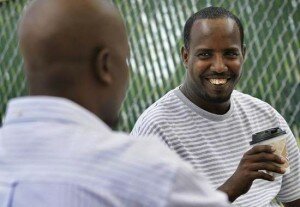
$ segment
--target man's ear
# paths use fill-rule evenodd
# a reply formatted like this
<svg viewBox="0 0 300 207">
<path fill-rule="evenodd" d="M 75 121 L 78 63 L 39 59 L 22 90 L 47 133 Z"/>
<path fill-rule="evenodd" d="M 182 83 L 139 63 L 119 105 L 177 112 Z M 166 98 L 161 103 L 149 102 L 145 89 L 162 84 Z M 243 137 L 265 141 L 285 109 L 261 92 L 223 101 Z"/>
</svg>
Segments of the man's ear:
<svg viewBox="0 0 300 207">
<path fill-rule="evenodd" d="M 98 80 L 106 85 L 110 85 L 111 84 L 113 79 L 112 76 L 112 72 L 110 62 L 111 55 L 108 49 L 99 49 L 95 59 L 95 66 L 94 68 L 96 76 Z"/>
<path fill-rule="evenodd" d="M 242 47 L 242 52 L 243 58 L 245 58 L 246 52 L 246 44 L 243 44 Z"/>
<path fill-rule="evenodd" d="M 181 48 L 181 55 L 183 62 L 183 63 L 185 67 L 186 68 L 187 68 L 188 62 L 188 53 L 187 49 L 183 46 Z"/>
</svg>

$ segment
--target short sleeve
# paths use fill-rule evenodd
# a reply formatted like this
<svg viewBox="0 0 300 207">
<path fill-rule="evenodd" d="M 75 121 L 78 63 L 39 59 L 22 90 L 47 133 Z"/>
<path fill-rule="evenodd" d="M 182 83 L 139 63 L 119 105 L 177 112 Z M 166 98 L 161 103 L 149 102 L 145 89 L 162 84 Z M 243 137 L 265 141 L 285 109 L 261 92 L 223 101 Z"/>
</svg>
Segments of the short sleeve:
<svg viewBox="0 0 300 207">
<path fill-rule="evenodd" d="M 289 174 L 283 176 L 282 182 L 281 189 L 278 194 L 277 197 L 282 203 L 289 202 L 299 199 L 300 199 L 300 157 L 299 148 L 297 144 L 296 140 L 288 125 L 282 116 L 278 113 L 277 112 L 277 117 L 279 122 L 279 126 L 287 132 L 287 145 L 290 168 L 291 169 Z"/>
</svg>

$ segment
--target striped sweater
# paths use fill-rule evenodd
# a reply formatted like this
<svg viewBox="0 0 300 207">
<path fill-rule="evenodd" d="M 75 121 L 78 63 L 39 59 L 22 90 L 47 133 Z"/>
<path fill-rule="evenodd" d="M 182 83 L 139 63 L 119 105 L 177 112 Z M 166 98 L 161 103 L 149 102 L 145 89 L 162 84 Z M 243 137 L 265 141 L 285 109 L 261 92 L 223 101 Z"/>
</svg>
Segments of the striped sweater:
<svg viewBox="0 0 300 207">
<path fill-rule="evenodd" d="M 208 177 L 215 188 L 219 187 L 222 184 L 234 173 L 243 155 L 250 147 L 249 143 L 251 140 L 251 134 L 273 127 L 280 127 L 287 131 L 288 135 L 288 150 L 291 169 L 291 173 L 278 178 L 273 182 L 261 180 L 255 180 L 251 188 L 248 193 L 240 197 L 233 203 L 237 206 L 279 206 L 274 201 L 274 197 L 283 202 L 289 202 L 300 198 L 300 162 L 299 149 L 292 133 L 285 121 L 278 112 L 265 102 L 237 91 L 233 91 L 231 98 L 231 105 L 229 111 L 223 115 L 218 115 L 210 113 L 193 104 L 190 100 L 186 98 L 180 90 L 177 88 L 168 93 L 148 108 L 139 118 L 132 132 L 133 135 L 147 135 L 151 134 L 158 135 L 169 147 L 175 151 L 185 160 L 191 163 L 197 171 L 202 172 Z"/>
</svg>

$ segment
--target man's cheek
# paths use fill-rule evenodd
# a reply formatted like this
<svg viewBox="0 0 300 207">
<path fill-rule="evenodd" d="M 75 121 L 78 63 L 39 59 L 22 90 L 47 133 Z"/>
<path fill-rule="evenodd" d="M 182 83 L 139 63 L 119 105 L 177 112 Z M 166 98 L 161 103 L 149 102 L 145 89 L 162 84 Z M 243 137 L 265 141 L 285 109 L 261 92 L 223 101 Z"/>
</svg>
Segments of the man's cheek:
<svg viewBox="0 0 300 207">
<path fill-rule="evenodd" d="M 241 70 L 242 65 L 242 61 L 240 59 L 236 59 L 238 60 L 235 60 L 230 63 L 230 67 L 236 71 L 237 73 L 240 69 Z"/>
</svg>

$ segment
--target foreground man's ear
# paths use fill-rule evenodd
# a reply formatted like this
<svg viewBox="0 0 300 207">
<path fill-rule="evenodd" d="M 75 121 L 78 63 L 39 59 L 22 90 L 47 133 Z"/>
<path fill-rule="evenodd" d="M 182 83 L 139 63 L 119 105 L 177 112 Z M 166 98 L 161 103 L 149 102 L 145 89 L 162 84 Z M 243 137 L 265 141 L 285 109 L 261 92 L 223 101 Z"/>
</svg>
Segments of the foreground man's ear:
<svg viewBox="0 0 300 207">
<path fill-rule="evenodd" d="M 246 44 L 243 44 L 242 47 L 242 52 L 243 58 L 245 58 L 246 52 Z"/>
<path fill-rule="evenodd" d="M 94 69 L 96 75 L 98 80 L 104 84 L 106 85 L 110 85 L 111 84 L 113 79 L 112 77 L 111 70 L 109 62 L 111 57 L 111 55 L 108 49 L 99 49 L 97 52 L 95 60 Z"/>
</svg>

